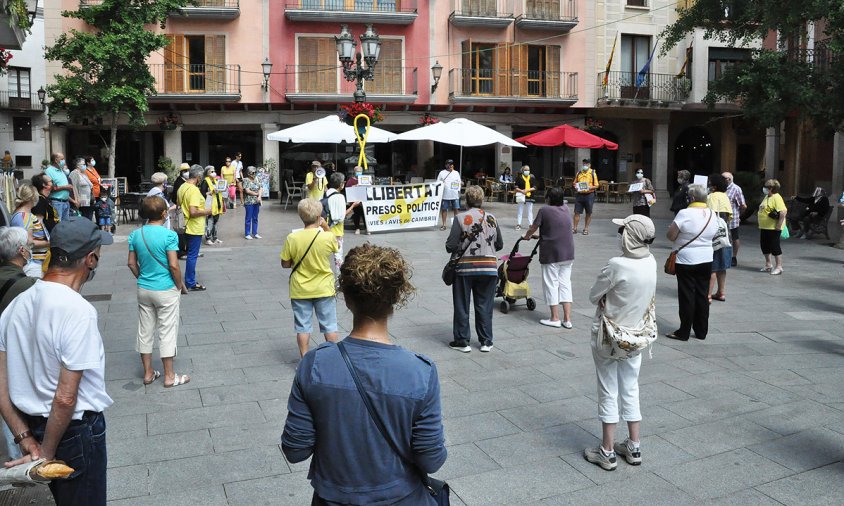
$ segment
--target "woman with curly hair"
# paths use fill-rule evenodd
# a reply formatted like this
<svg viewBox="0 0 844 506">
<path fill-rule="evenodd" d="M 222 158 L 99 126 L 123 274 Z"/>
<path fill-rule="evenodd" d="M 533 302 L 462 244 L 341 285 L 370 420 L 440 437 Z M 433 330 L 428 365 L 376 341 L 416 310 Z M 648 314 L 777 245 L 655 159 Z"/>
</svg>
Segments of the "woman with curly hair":
<svg viewBox="0 0 844 506">
<path fill-rule="evenodd" d="M 353 315 L 353 329 L 341 343 L 324 343 L 305 355 L 298 367 L 288 402 L 289 411 L 282 437 L 282 449 L 289 462 L 301 462 L 312 456 L 309 477 L 314 490 L 312 505 L 358 504 L 435 505 L 435 501 L 423 484 L 421 473 L 433 473 L 443 465 L 447 455 L 441 416 L 440 389 L 436 366 L 430 359 L 395 345 L 389 337 L 388 320 L 396 308 L 404 307 L 414 290 L 410 282 L 410 267 L 397 249 L 375 246 L 368 243 L 350 250 L 341 268 L 339 281 L 346 305 Z M 383 425 L 383 434 L 374 421 L 362 396 L 366 396 Z M 359 379 L 362 392 L 358 390 L 352 371 Z"/>
</svg>

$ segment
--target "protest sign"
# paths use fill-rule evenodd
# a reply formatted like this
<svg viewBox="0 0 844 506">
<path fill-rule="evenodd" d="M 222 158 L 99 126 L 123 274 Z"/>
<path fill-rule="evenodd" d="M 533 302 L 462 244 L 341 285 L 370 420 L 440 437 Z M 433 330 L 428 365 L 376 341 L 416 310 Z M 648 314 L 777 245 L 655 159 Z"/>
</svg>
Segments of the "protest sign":
<svg viewBox="0 0 844 506">
<path fill-rule="evenodd" d="M 271 177 L 269 173 L 266 168 L 260 167 L 257 171 L 256 177 L 261 186 L 261 198 L 269 198 L 270 194 L 270 181 Z"/>
<path fill-rule="evenodd" d="M 374 186 L 366 187 L 366 200 L 362 203 L 368 231 L 383 231 L 430 227 L 437 226 L 442 196 L 443 182 L 436 182 L 406 185 Z"/>
</svg>

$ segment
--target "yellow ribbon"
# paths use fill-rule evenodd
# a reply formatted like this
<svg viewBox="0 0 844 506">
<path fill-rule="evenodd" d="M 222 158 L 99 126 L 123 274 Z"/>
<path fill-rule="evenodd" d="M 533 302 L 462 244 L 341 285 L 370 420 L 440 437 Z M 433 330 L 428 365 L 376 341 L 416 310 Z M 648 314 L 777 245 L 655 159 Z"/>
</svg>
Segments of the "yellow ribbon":
<svg viewBox="0 0 844 506">
<path fill-rule="evenodd" d="M 360 147 L 360 154 L 357 166 L 363 167 L 364 171 L 368 169 L 365 153 L 365 147 L 371 124 L 370 118 L 365 114 L 359 114 L 354 118 L 353 125 L 354 131 Z M 366 119 L 366 129 L 363 137 L 361 137 L 357 123 L 360 118 Z"/>
</svg>

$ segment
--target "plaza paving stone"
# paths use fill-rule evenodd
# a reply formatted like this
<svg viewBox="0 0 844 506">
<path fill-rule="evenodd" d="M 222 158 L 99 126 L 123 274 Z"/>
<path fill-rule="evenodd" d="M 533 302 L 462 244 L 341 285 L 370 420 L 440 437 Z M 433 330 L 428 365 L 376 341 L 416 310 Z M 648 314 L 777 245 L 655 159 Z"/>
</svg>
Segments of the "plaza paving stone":
<svg viewBox="0 0 844 506">
<path fill-rule="evenodd" d="M 491 354 L 480 354 L 475 339 L 470 355 L 450 351 L 452 307 L 450 290 L 440 280 L 446 234 L 437 230 L 346 236 L 346 250 L 366 241 L 399 248 L 413 266 L 417 296 L 394 316 L 389 330 L 398 344 L 433 358 L 439 369 L 449 459 L 438 475 L 450 480 L 454 505 L 517 504 L 621 504 L 834 504 L 844 502 L 844 389 L 844 312 L 840 309 L 844 253 L 820 241 L 785 240 L 785 274 L 774 277 L 759 272 L 758 232 L 753 223 L 743 226 L 739 266 L 728 272 L 727 303 L 712 302 L 709 339 L 682 343 L 659 339 L 641 369 L 643 465 L 634 468 L 621 461 L 615 473 L 605 472 L 582 459 L 582 448 L 598 444 L 601 428 L 597 416 L 595 376 L 589 344 L 589 330 L 595 309 L 587 300 L 588 290 L 607 259 L 618 254 L 612 218 L 629 215 L 628 204 L 598 204 L 589 236 L 575 236 L 573 330 L 542 327 L 537 320 L 546 317 L 538 260 L 533 261 L 529 279 L 538 308 L 530 312 L 521 304 L 506 314 L 494 313 L 495 347 Z M 105 344 L 107 387 L 116 404 L 107 410 L 110 504 L 309 505 L 312 490 L 307 480 L 308 463 L 289 464 L 279 449 L 289 390 L 298 360 L 288 296 L 288 272 L 280 268 L 278 255 L 287 231 L 300 226 L 295 210 L 270 204 L 261 213 L 262 240 L 246 241 L 241 236 L 243 209 L 234 210 L 220 219 L 222 246 L 203 246 L 197 276 L 209 291 L 183 296 L 176 371 L 192 375 L 190 384 L 165 390 L 161 381 L 143 387 L 139 359 L 134 350 L 137 321 L 134 279 L 126 267 L 126 237 L 135 225 L 120 225 L 115 246 L 105 247 L 96 279 L 84 287 L 83 294 L 111 296 L 95 303 Z M 657 314 L 661 334 L 678 327 L 675 279 L 658 273 Z M 667 199 L 661 199 L 654 211 L 657 239 L 652 249 L 660 265 L 669 252 Z M 500 219 L 507 253 L 516 239 L 514 205 L 495 202 L 486 207 Z M 352 319 L 340 296 L 337 313 L 341 330 L 349 331 Z M 625 438 L 627 428 L 619 427 L 618 440 Z"/>
</svg>

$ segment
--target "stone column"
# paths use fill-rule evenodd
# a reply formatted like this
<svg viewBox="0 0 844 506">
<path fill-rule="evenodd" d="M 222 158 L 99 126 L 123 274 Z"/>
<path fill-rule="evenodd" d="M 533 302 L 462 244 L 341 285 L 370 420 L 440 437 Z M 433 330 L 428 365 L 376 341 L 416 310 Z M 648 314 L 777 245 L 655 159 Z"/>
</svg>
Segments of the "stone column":
<svg viewBox="0 0 844 506">
<path fill-rule="evenodd" d="M 165 130 L 163 134 L 164 153 L 177 167 L 183 162 L 182 133 L 182 127 L 177 125 L 177 128 L 173 130 Z"/>
<path fill-rule="evenodd" d="M 653 159 L 652 182 L 657 192 L 657 197 L 668 198 L 668 161 L 669 139 L 669 126 L 667 122 L 655 122 L 653 128 Z"/>
<path fill-rule="evenodd" d="M 844 229 L 838 225 L 840 219 L 844 219 L 844 207 L 839 206 L 839 200 L 844 190 L 844 132 L 836 132 L 834 137 L 833 152 L 832 182 L 831 185 L 830 198 L 831 204 L 837 207 L 837 212 L 832 213 L 832 218 L 833 222 L 828 225 L 830 230 L 840 229 L 841 235 L 836 247 L 840 249 L 844 249 Z"/>
<path fill-rule="evenodd" d="M 765 164 L 765 179 L 770 179 L 775 178 L 779 167 L 779 131 L 778 127 L 766 128 Z"/>
<path fill-rule="evenodd" d="M 263 159 L 257 162 L 256 165 L 260 164 L 263 165 L 264 160 L 274 160 L 275 166 L 270 175 L 270 192 L 278 192 L 280 189 L 280 155 L 279 142 L 267 140 L 267 135 L 277 130 L 276 123 L 261 124 L 262 145 Z"/>
<path fill-rule="evenodd" d="M 66 151 L 66 126 L 58 125 L 53 124 L 50 129 L 48 140 L 48 145 L 52 153 L 64 153 L 66 157 L 73 155 L 68 155 Z M 47 160 L 51 159 L 48 155 Z"/>
</svg>

